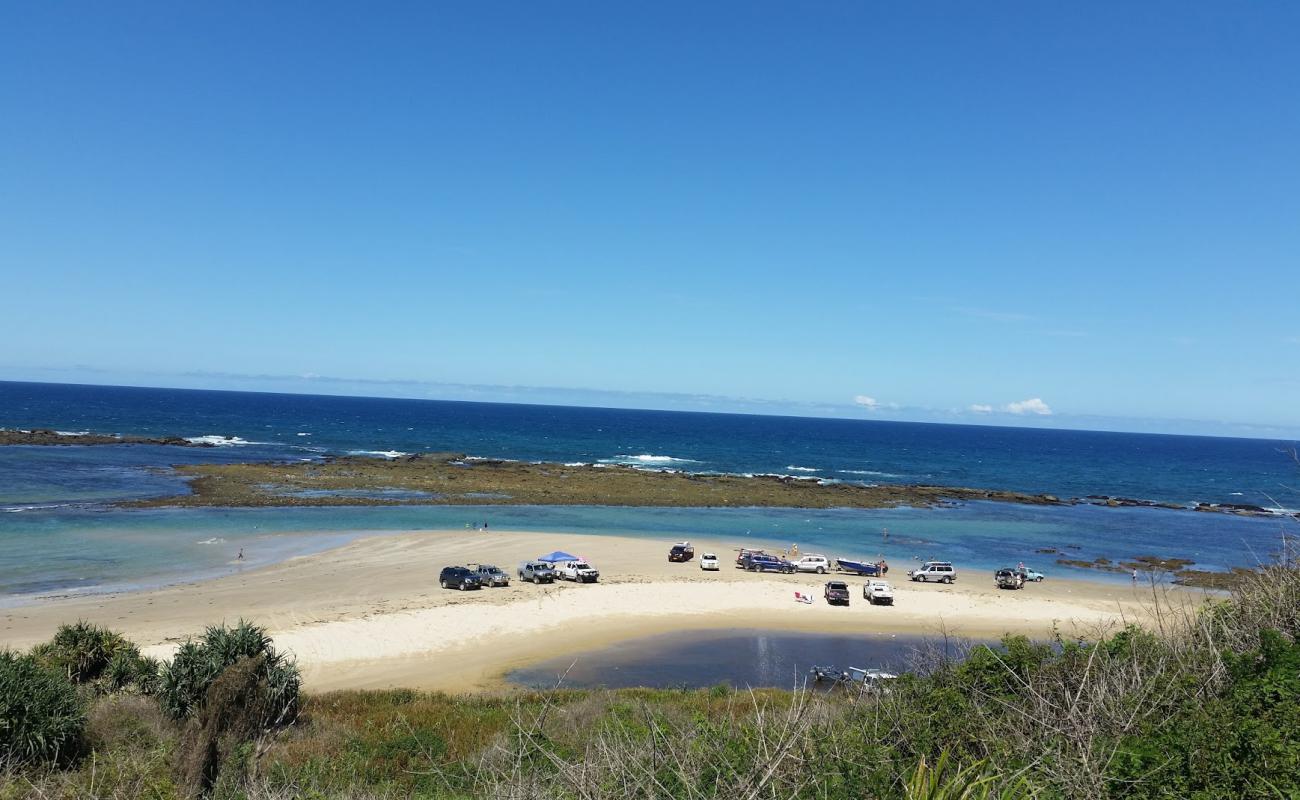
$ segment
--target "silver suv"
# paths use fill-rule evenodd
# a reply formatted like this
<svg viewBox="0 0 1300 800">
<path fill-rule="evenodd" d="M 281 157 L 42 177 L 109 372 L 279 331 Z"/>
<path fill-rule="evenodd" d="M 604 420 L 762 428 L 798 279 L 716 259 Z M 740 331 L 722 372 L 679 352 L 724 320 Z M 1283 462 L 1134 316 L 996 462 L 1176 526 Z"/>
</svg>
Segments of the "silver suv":
<svg viewBox="0 0 1300 800">
<path fill-rule="evenodd" d="M 484 564 L 475 565 L 471 563 L 470 567 L 479 577 L 481 583 L 485 586 L 508 586 L 510 580 L 507 574 L 502 570 L 494 565 Z"/>
<path fill-rule="evenodd" d="M 527 561 L 519 564 L 517 571 L 519 579 L 523 581 L 530 581 L 536 584 L 545 583 L 553 583 L 556 579 L 556 573 L 553 567 L 547 562 L 533 561 Z"/>
<path fill-rule="evenodd" d="M 956 579 L 957 573 L 950 562 L 931 561 L 923 563 L 919 568 L 909 571 L 908 576 L 912 581 L 921 582 L 938 582 L 950 584 Z"/>
</svg>

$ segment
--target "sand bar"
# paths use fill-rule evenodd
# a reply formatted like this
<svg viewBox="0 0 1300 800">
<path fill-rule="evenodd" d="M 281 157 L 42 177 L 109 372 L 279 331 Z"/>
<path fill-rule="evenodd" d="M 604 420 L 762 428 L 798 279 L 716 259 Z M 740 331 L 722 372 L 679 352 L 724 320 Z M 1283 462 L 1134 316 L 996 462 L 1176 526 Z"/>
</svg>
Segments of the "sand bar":
<svg viewBox="0 0 1300 800">
<path fill-rule="evenodd" d="M 367 537 L 340 548 L 257 569 L 238 570 L 222 578 L 140 592 L 46 599 L 36 604 L 0 610 L 0 643 L 22 648 L 49 638 L 59 623 L 85 618 L 121 631 L 154 655 L 167 656 L 179 641 L 214 622 L 251 619 L 268 628 L 279 646 L 297 655 L 309 689 L 405 687 L 462 691 L 501 689 L 506 671 L 560 655 L 575 654 L 643 636 L 688 629 L 749 628 L 842 633 L 948 634 L 992 638 L 1008 632 L 1044 636 L 1056 629 L 1084 634 L 1147 616 L 1153 591 L 1123 583 L 1052 579 L 1019 591 L 998 591 L 986 571 L 966 571 L 953 586 L 911 584 L 905 580 L 906 564 L 895 564 L 890 576 L 897 594 L 895 607 L 873 607 L 861 600 L 862 578 L 846 576 L 855 597 L 849 608 L 827 606 L 820 598 L 821 585 L 832 576 L 751 574 L 733 567 L 734 543 L 696 541 L 697 553 L 713 550 L 724 560 L 720 572 L 701 572 L 696 561 L 676 565 L 665 560 L 670 541 L 591 535 L 457 530 L 414 532 Z M 437 579 L 442 565 L 474 561 L 497 564 L 513 576 L 516 563 L 556 548 L 589 558 L 603 573 L 595 585 L 513 583 L 508 587 L 462 592 L 439 589 Z M 796 590 L 814 593 L 818 600 L 810 606 L 793 601 Z M 1206 596 L 1192 590 L 1174 590 L 1174 596 L 1191 601 Z"/>
</svg>

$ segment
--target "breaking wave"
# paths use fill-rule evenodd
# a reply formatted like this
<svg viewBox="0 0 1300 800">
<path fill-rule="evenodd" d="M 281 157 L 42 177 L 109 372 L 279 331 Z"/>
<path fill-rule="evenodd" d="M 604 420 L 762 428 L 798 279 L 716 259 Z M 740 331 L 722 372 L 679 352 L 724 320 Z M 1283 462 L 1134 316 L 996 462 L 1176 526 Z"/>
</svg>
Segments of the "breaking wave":
<svg viewBox="0 0 1300 800">
<path fill-rule="evenodd" d="M 818 468 L 814 468 L 792 465 L 787 465 L 785 469 L 795 472 L 802 472 L 809 473 L 822 471 Z"/>
<path fill-rule="evenodd" d="M 26 511 L 45 510 L 66 507 L 71 504 L 58 503 L 54 504 L 38 504 L 26 505 L 8 506 L 0 507 L 0 512 L 9 513 L 17 513 Z"/>
<path fill-rule="evenodd" d="M 701 463 L 697 460 L 666 455 L 644 454 L 632 455 L 620 454 L 611 458 L 601 459 L 599 463 L 614 464 L 621 464 L 635 466 L 680 463 Z"/>
<path fill-rule="evenodd" d="M 269 443 L 249 441 L 237 436 L 207 435 L 201 436 L 185 437 L 186 441 L 196 444 L 208 444 L 218 446 L 238 446 L 267 444 Z"/>
<path fill-rule="evenodd" d="M 394 459 L 409 455 L 409 453 L 393 450 L 380 451 L 372 450 L 349 450 L 346 454 L 354 456 L 375 456 Z"/>
<path fill-rule="evenodd" d="M 842 474 L 859 475 L 879 477 L 900 478 L 905 476 L 899 474 L 872 470 L 837 470 L 838 473 Z"/>
</svg>

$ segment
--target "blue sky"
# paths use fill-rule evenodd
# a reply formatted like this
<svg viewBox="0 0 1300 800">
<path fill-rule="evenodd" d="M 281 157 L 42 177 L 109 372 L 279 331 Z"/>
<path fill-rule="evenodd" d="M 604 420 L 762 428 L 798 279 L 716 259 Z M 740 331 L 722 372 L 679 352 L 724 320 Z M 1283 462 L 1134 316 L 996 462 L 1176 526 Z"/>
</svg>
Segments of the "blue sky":
<svg viewBox="0 0 1300 800">
<path fill-rule="evenodd" d="M 1300 434 L 1300 47 L 1300 5 L 1281 3 L 315 3 L 9 4 L 0 27 L 0 343 L 0 378 L 514 400 L 1214 433 Z"/>
</svg>

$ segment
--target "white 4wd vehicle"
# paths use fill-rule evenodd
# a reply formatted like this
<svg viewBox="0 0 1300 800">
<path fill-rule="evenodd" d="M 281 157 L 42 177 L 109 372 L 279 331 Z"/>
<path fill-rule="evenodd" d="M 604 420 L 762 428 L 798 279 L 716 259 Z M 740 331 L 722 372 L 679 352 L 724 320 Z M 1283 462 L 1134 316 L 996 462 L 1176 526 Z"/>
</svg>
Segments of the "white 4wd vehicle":
<svg viewBox="0 0 1300 800">
<path fill-rule="evenodd" d="M 909 571 L 908 575 L 914 582 L 938 582 L 950 584 L 956 579 L 957 573 L 950 562 L 926 562 L 916 569 Z"/>
<path fill-rule="evenodd" d="M 562 579 L 581 583 L 598 581 L 599 572 L 584 561 L 571 561 L 565 563 L 558 569 L 557 574 Z"/>
<path fill-rule="evenodd" d="M 705 570 L 716 571 L 720 568 L 718 559 L 715 553 L 705 553 L 700 557 L 699 565 L 701 570 Z"/>
<path fill-rule="evenodd" d="M 892 605 L 894 601 L 894 595 L 892 587 L 887 581 L 875 579 L 871 579 L 863 586 L 863 597 L 873 605 L 879 604 Z"/>
<path fill-rule="evenodd" d="M 830 561 L 826 556 L 818 554 L 807 554 L 799 559 L 795 564 L 796 570 L 800 572 L 814 572 L 818 574 L 825 574 L 833 569 Z"/>
</svg>

